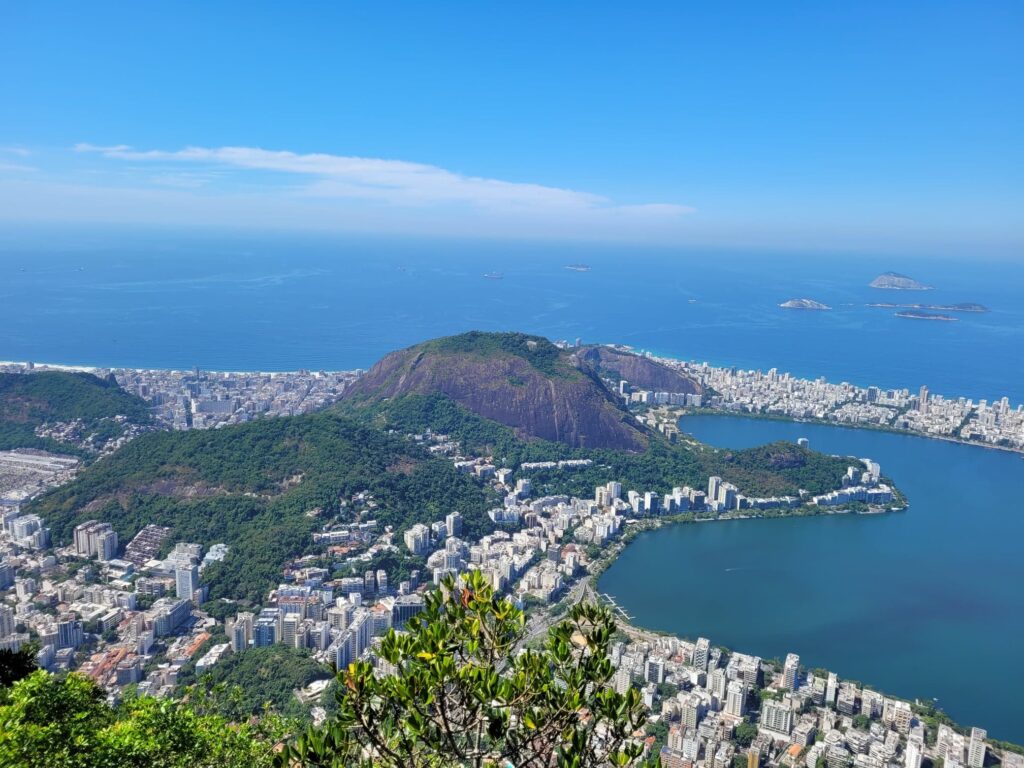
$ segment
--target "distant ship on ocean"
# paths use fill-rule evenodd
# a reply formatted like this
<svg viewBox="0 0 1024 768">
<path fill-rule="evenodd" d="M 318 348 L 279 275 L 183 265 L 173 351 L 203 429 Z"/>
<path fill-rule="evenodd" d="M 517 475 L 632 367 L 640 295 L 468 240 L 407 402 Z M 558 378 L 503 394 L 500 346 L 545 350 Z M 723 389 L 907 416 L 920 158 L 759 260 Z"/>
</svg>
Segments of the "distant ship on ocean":
<svg viewBox="0 0 1024 768">
<path fill-rule="evenodd" d="M 568 264 L 565 268 L 573 271 L 582 272 L 586 272 L 590 271 L 591 267 L 586 264 Z"/>
<path fill-rule="evenodd" d="M 503 274 L 499 272 L 487 272 L 482 276 L 487 279 L 498 280 L 503 279 Z"/>
</svg>

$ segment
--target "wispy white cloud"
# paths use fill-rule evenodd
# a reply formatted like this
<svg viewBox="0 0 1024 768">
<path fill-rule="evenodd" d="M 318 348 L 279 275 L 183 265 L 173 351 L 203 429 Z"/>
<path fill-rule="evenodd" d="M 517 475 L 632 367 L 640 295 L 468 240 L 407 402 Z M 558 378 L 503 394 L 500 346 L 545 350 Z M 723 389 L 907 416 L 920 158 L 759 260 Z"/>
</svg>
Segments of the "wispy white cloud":
<svg viewBox="0 0 1024 768">
<path fill-rule="evenodd" d="M 10 163 L 0 160 L 0 172 L 23 173 L 33 173 L 39 170 L 35 167 L 21 163 Z"/>
<path fill-rule="evenodd" d="M 4 146 L 0 147 L 0 153 L 15 155 L 19 157 L 27 157 L 31 155 L 31 151 L 26 148 L 15 145 L 13 146 Z"/>
<path fill-rule="evenodd" d="M 603 195 L 540 184 L 508 181 L 458 173 L 432 165 L 398 160 L 368 158 L 317 153 L 306 154 L 249 147 L 189 147 L 179 150 L 139 150 L 125 145 L 105 146 L 79 144 L 74 148 L 77 152 L 98 154 L 106 158 L 163 165 L 192 164 L 211 169 L 276 173 L 306 180 L 291 188 L 292 194 L 321 198 L 344 198 L 406 206 L 465 205 L 506 214 L 546 212 L 550 214 L 603 213 L 616 217 L 673 218 L 692 212 L 688 206 L 669 203 L 623 206 Z"/>
</svg>

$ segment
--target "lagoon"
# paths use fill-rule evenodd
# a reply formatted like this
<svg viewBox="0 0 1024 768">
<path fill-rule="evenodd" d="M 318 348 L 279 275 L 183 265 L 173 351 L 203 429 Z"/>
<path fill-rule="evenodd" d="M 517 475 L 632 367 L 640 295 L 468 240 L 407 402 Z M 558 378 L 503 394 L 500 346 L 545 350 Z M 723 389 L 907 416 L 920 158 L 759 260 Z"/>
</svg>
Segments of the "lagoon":
<svg viewBox="0 0 1024 768">
<path fill-rule="evenodd" d="M 639 536 L 600 578 L 599 589 L 613 596 L 640 626 L 688 637 L 706 636 L 717 644 L 770 658 L 796 652 L 807 667 L 824 667 L 893 695 L 935 699 L 958 723 L 986 727 L 992 737 L 1024 743 L 1021 697 L 1024 679 L 1019 647 L 1024 634 L 1024 462 L 1018 454 L 886 432 L 728 416 L 684 417 L 682 429 L 713 446 L 739 448 L 807 436 L 812 448 L 829 453 L 873 458 L 907 495 L 911 506 L 905 512 L 864 516 L 841 515 L 671 525 Z"/>
</svg>

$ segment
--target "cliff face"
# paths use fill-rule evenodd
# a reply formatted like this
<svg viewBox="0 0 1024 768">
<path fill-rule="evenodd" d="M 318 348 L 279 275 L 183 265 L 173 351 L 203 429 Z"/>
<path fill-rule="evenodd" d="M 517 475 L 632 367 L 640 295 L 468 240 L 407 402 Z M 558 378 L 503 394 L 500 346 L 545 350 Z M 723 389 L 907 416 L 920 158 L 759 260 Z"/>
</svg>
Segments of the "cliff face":
<svg viewBox="0 0 1024 768">
<path fill-rule="evenodd" d="M 591 346 L 580 351 L 579 356 L 596 370 L 608 377 L 624 379 L 634 386 L 655 391 L 701 394 L 700 384 L 681 373 L 645 357 L 602 346 Z"/>
<path fill-rule="evenodd" d="M 558 441 L 574 447 L 611 448 L 632 451 L 644 450 L 648 442 L 648 434 L 621 406 L 590 365 L 579 356 L 559 349 L 543 338 L 516 334 L 471 333 L 431 341 L 389 354 L 376 364 L 346 394 L 347 399 L 375 402 L 404 395 L 441 393 L 473 413 L 515 429 L 520 436 Z"/>
</svg>

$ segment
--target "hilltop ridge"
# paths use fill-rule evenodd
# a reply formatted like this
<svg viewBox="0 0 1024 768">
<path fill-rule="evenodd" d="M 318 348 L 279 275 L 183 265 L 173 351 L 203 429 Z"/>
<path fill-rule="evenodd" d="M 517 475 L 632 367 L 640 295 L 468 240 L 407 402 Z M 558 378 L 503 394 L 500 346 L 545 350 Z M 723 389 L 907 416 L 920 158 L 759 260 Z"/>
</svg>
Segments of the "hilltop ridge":
<svg viewBox="0 0 1024 768">
<path fill-rule="evenodd" d="M 651 435 L 620 403 L 619 398 L 605 385 L 594 363 L 621 366 L 622 352 L 607 356 L 593 349 L 562 349 L 542 337 L 524 334 L 471 332 L 424 342 L 386 355 L 346 392 L 343 400 L 356 404 L 372 404 L 409 395 L 441 394 L 473 413 L 513 429 L 521 438 L 538 438 L 577 447 L 618 449 L 635 452 L 646 449 Z M 651 361 L 635 364 L 653 381 L 654 365 L 663 369 L 666 379 L 679 375 Z"/>
</svg>

